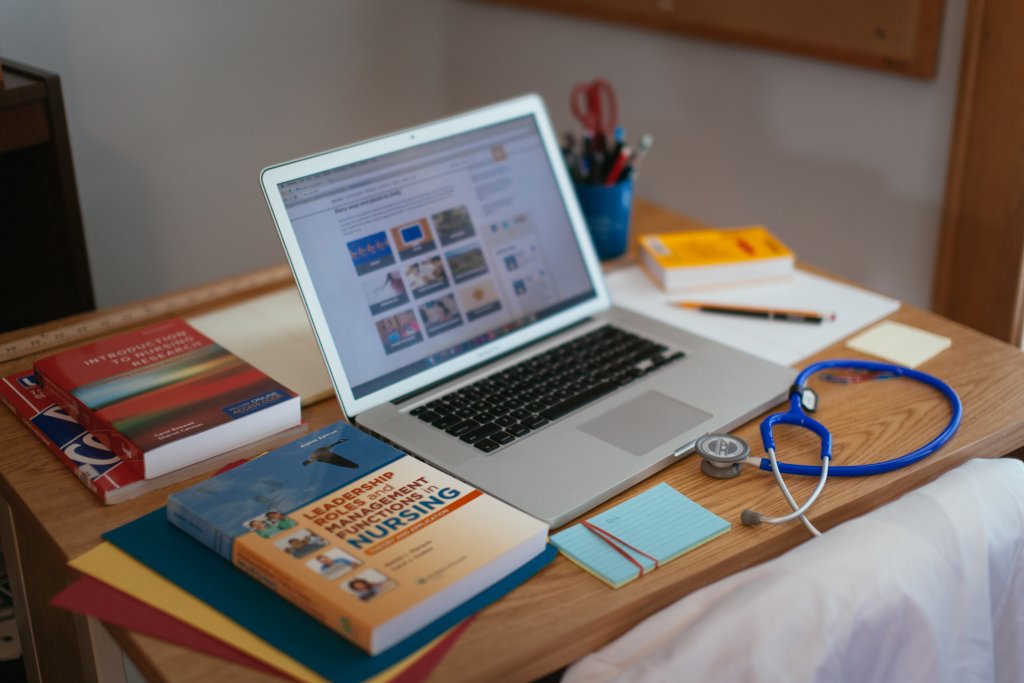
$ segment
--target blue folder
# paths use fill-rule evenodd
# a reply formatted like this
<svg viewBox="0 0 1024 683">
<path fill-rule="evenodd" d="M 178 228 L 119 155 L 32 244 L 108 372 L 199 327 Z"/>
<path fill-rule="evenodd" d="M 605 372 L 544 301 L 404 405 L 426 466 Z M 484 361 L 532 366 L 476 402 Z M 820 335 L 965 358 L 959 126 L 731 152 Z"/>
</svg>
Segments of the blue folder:
<svg viewBox="0 0 1024 683">
<path fill-rule="evenodd" d="M 496 601 L 533 576 L 554 559 L 558 551 L 549 544 L 544 552 L 504 579 L 438 619 L 401 643 L 373 658 L 288 602 L 247 576 L 223 559 L 167 522 L 165 508 L 161 509 L 105 534 L 107 540 L 142 563 L 327 679 L 339 682 L 360 681 L 375 675 L 407 657 L 468 617 Z"/>
</svg>

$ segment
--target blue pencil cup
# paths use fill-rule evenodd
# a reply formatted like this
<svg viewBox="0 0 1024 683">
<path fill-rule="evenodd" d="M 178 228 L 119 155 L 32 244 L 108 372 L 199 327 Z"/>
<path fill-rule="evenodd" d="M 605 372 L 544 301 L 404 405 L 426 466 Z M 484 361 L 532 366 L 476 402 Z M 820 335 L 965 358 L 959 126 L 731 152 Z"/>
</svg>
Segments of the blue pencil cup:
<svg viewBox="0 0 1024 683">
<path fill-rule="evenodd" d="M 633 190 L 633 183 L 631 178 L 609 187 L 603 185 L 575 184 L 576 193 L 598 255 L 601 260 L 612 259 L 622 255 L 627 249 Z"/>
</svg>

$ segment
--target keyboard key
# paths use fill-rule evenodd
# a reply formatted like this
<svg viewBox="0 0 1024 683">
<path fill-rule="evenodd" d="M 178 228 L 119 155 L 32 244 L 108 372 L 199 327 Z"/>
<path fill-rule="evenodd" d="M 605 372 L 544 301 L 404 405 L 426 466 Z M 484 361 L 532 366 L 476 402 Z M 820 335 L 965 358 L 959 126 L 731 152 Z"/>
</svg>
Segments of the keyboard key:
<svg viewBox="0 0 1024 683">
<path fill-rule="evenodd" d="M 548 394 L 543 396 L 536 402 L 542 404 L 546 407 L 553 404 L 557 403 L 561 400 L 553 394 Z"/>
<path fill-rule="evenodd" d="M 492 401 L 496 392 L 491 389 L 486 388 L 481 390 L 476 400 L 478 404 L 482 404 L 487 403 Z"/>
<path fill-rule="evenodd" d="M 449 428 L 462 421 L 462 418 L 454 415 L 446 415 L 430 423 L 439 429 L 446 430 Z"/>
<path fill-rule="evenodd" d="M 442 417 L 440 414 L 428 410 L 420 413 L 416 416 L 421 420 L 430 423 L 432 423 Z"/>
<path fill-rule="evenodd" d="M 509 443 L 515 439 L 513 435 L 505 431 L 499 431 L 491 434 L 488 438 L 502 445 Z"/>
<path fill-rule="evenodd" d="M 460 439 L 468 443 L 472 443 L 487 436 L 496 431 L 500 430 L 500 426 L 494 423 L 487 423 L 476 428 L 462 435 Z"/>
<path fill-rule="evenodd" d="M 611 382 L 605 381 L 587 389 L 567 399 L 544 410 L 541 415 L 548 420 L 556 419 L 616 389 L 617 385 Z M 528 426 L 532 426 L 528 423 L 523 421 Z"/>
<path fill-rule="evenodd" d="M 514 424 L 506 427 L 505 431 L 517 437 L 521 437 L 529 433 L 531 429 L 521 424 Z"/>
<path fill-rule="evenodd" d="M 482 406 L 484 411 L 490 413 L 496 417 L 502 416 L 508 413 L 510 409 L 500 403 L 495 403 L 491 402 Z"/>
<path fill-rule="evenodd" d="M 421 405 L 411 410 L 410 415 L 417 416 L 429 409 L 425 405 Z"/>
<path fill-rule="evenodd" d="M 515 419 L 508 415 L 504 415 L 498 417 L 494 420 L 497 424 L 503 427 L 508 427 L 517 423 Z"/>
<path fill-rule="evenodd" d="M 549 420 L 544 417 L 540 416 L 534 416 L 521 421 L 521 424 L 531 429 L 536 429 L 544 425 L 548 424 Z"/>
<path fill-rule="evenodd" d="M 486 438 L 478 441 L 474 443 L 475 447 L 486 453 L 492 452 L 501 446 L 496 442 Z"/>
<path fill-rule="evenodd" d="M 470 431 L 479 427 L 480 423 L 474 420 L 464 420 L 447 429 L 446 432 L 454 436 L 461 436 Z"/>
</svg>

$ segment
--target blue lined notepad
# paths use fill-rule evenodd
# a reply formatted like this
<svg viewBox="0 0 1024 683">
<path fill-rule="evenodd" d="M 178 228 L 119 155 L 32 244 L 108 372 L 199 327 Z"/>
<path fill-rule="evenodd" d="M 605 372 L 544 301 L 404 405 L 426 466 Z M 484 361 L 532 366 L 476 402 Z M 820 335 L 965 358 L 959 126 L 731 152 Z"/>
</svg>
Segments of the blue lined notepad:
<svg viewBox="0 0 1024 683">
<path fill-rule="evenodd" d="M 664 482 L 617 506 L 552 536 L 550 540 L 569 559 L 613 587 L 617 588 L 694 548 L 728 531 L 730 524 L 680 493 Z"/>
</svg>

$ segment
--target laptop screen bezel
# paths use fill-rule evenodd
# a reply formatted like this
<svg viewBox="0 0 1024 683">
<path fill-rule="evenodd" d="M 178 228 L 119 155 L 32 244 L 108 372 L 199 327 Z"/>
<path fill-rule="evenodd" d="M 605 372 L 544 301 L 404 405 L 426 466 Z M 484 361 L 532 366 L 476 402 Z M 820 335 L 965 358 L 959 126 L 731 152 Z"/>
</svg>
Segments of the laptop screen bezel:
<svg viewBox="0 0 1024 683">
<path fill-rule="evenodd" d="M 556 138 L 541 97 L 531 94 L 456 116 L 322 153 L 265 168 L 261 173 L 261 184 L 336 393 L 346 416 L 350 418 L 370 409 L 437 383 L 488 360 L 515 350 L 609 308 L 610 302 L 601 272 L 601 265 L 593 246 Z M 538 131 L 571 227 L 574 232 L 594 296 L 447 361 L 358 398 L 354 395 L 338 349 L 330 333 L 330 328 L 279 189 L 280 184 L 514 119 L 532 115 Z"/>
</svg>

